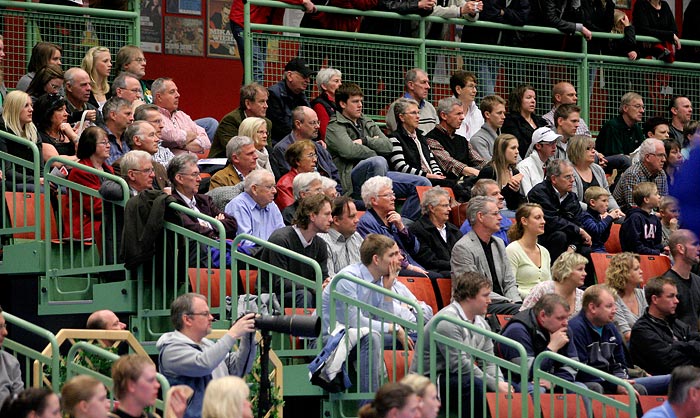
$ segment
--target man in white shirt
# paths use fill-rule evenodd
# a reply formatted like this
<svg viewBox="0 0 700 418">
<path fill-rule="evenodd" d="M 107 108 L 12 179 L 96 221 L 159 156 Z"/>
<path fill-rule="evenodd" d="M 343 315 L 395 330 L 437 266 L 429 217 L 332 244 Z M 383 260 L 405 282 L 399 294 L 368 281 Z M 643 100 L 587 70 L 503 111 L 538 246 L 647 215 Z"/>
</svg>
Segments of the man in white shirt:
<svg viewBox="0 0 700 418">
<path fill-rule="evenodd" d="M 547 163 L 554 155 L 556 151 L 557 142 L 563 137 L 554 132 L 548 127 L 541 127 L 534 131 L 532 137 L 532 144 L 528 155 L 525 159 L 518 163 L 517 168 L 523 176 L 520 191 L 526 196 L 529 191 L 537 184 L 544 180 L 545 168 Z"/>
</svg>

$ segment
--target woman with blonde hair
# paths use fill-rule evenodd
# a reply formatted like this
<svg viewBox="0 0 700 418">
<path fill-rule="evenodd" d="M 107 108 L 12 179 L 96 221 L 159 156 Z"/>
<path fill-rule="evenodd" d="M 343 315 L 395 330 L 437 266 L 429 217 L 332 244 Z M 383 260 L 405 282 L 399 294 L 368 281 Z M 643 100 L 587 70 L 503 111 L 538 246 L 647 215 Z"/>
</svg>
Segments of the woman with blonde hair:
<svg viewBox="0 0 700 418">
<path fill-rule="evenodd" d="M 72 378 L 64 385 L 61 391 L 61 400 L 63 411 L 73 418 L 106 418 L 108 415 L 110 403 L 105 386 L 98 380 L 90 376 L 84 375 L 80 375 Z"/>
<path fill-rule="evenodd" d="M 380 387 L 371 403 L 363 405 L 358 412 L 359 418 L 383 418 L 412 417 L 416 416 L 420 406 L 420 399 L 410 387 L 401 383 L 392 382 L 387 383 Z"/>
<path fill-rule="evenodd" d="M 589 187 L 598 186 L 603 188 L 610 193 L 608 206 L 610 210 L 619 208 L 618 204 L 612 196 L 605 172 L 599 165 L 595 163 L 596 152 L 595 147 L 595 140 L 589 136 L 577 135 L 572 137 L 568 140 L 567 151 L 567 156 L 574 168 L 574 191 L 582 204 L 583 210 L 588 207 L 584 197 L 585 192 Z"/>
<path fill-rule="evenodd" d="M 629 341 L 632 327 L 643 313 L 648 305 L 643 290 L 640 286 L 643 281 L 642 272 L 638 255 L 630 252 L 623 252 L 613 256 L 606 270 L 606 284 L 617 292 L 615 299 L 617 310 L 614 319 L 615 324 L 618 330 L 627 343 Z"/>
<path fill-rule="evenodd" d="M 252 403 L 248 400 L 249 392 L 248 386 L 242 378 L 233 376 L 226 376 L 210 382 L 207 387 L 204 396 L 202 411 L 202 418 L 253 418 Z"/>
<path fill-rule="evenodd" d="M 0 130 L 19 137 L 34 143 L 39 150 L 39 173 L 35 173 L 32 169 L 14 166 L 6 171 L 6 182 L 24 186 L 25 191 L 33 191 L 31 185 L 36 174 L 42 177 L 44 162 L 41 154 L 42 142 L 36 127 L 32 121 L 33 109 L 32 101 L 29 95 L 22 91 L 16 90 L 9 93 L 4 102 L 4 108 L 0 122 Z M 0 150 L 30 162 L 34 159 L 32 150 L 28 147 L 11 140 L 0 138 Z"/>
<path fill-rule="evenodd" d="M 518 140 L 515 136 L 508 134 L 502 134 L 497 137 L 494 144 L 492 160 L 481 170 L 477 178 L 480 179 L 484 178 L 496 180 L 509 210 L 514 211 L 525 201 L 525 197 L 520 193 L 520 184 L 523 176 L 516 167 L 519 158 L 518 149 Z"/>
<path fill-rule="evenodd" d="M 265 119 L 258 117 L 247 117 L 240 124 L 238 132 L 238 136 L 246 136 L 253 139 L 258 156 L 257 163 L 257 168 L 264 169 L 272 173 L 272 169 L 270 161 L 270 157 L 266 147 L 268 144 L 268 128 Z"/>
<path fill-rule="evenodd" d="M 441 408 L 441 402 L 437 391 L 437 387 L 426 377 L 422 375 L 412 373 L 405 376 L 400 382 L 400 383 L 410 387 L 420 399 L 421 403 L 420 413 L 421 412 L 420 418 L 436 418 Z"/>
<path fill-rule="evenodd" d="M 519 207 L 515 215 L 515 222 L 508 231 L 508 236 L 510 243 L 506 248 L 507 253 L 516 281 L 521 298 L 525 299 L 533 288 L 540 283 L 551 280 L 551 260 L 549 251 L 537 242 L 538 237 L 544 233 L 545 220 L 543 211 L 540 205 L 535 203 L 527 203 Z"/>
<path fill-rule="evenodd" d="M 533 307 L 536 303 L 544 294 L 555 293 L 563 297 L 572 308 L 570 312 L 569 319 L 573 318 L 582 308 L 582 302 L 583 292 L 580 288 L 584 283 L 587 274 L 585 268 L 588 261 L 585 257 L 572 251 L 568 251 L 561 254 L 554 263 L 551 268 L 552 276 L 552 280 L 540 283 L 533 288 L 528 296 L 522 303 L 521 311 Z"/>
<path fill-rule="evenodd" d="M 101 110 L 107 99 L 107 94 L 109 93 L 110 87 L 107 81 L 112 67 L 112 61 L 109 49 L 101 46 L 97 46 L 89 49 L 83 59 L 80 67 L 90 75 L 90 82 L 92 89 L 89 102 L 97 108 Z"/>
</svg>

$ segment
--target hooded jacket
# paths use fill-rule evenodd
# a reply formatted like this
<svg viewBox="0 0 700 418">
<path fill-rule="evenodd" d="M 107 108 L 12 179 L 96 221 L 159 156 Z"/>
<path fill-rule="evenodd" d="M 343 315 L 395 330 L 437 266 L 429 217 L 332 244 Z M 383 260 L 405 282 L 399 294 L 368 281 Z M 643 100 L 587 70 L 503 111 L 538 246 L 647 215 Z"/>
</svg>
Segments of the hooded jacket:
<svg viewBox="0 0 700 418">
<path fill-rule="evenodd" d="M 635 206 L 628 212 L 627 216 L 620 229 L 620 239 L 622 250 L 632 252 L 643 255 L 659 255 L 663 249 L 661 242 L 662 234 L 662 230 L 661 223 L 658 217 Z"/>
</svg>

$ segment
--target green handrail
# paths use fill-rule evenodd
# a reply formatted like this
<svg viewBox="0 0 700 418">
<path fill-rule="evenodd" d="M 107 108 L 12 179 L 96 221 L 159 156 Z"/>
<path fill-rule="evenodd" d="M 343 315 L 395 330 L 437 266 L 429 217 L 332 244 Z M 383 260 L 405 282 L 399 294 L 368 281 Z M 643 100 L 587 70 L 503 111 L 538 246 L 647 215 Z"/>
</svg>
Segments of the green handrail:
<svg viewBox="0 0 700 418">
<path fill-rule="evenodd" d="M 22 2 L 6 0 L 0 0 L 0 6 L 4 6 L 15 9 L 24 9 L 33 11 L 50 13 L 54 12 L 60 14 L 84 16 L 85 15 L 97 17 L 112 18 L 124 18 L 138 21 L 140 17 L 138 8 L 136 11 L 119 11 L 107 9 L 88 8 L 47 4 L 28 2 Z"/>
</svg>

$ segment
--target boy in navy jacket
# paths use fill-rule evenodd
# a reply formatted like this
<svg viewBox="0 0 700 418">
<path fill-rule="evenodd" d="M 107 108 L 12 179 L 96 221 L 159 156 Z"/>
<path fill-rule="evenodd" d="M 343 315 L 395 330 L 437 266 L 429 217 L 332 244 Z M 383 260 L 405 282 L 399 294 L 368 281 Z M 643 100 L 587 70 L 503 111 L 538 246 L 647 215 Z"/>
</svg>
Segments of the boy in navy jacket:
<svg viewBox="0 0 700 418">
<path fill-rule="evenodd" d="M 660 220 L 655 214 L 651 213 L 653 209 L 658 207 L 661 199 L 656 185 L 650 182 L 643 182 L 636 185 L 633 190 L 633 200 L 636 206 L 630 210 L 620 230 L 620 238 L 622 250 L 636 253 L 642 255 L 659 255 L 663 252 L 668 254 L 668 247 L 664 248 L 661 241 L 662 237 L 662 229 Z"/>
</svg>

